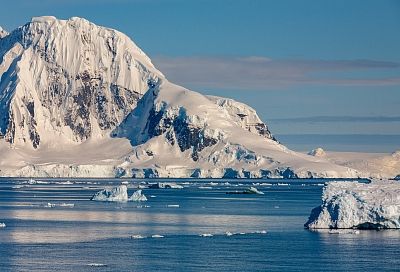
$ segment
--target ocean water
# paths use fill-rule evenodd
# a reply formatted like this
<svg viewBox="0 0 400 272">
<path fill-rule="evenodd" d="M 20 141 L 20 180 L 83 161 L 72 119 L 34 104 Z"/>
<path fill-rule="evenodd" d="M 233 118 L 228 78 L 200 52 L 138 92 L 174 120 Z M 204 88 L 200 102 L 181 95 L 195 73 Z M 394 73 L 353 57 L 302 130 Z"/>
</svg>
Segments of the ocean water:
<svg viewBox="0 0 400 272">
<path fill-rule="evenodd" d="M 184 189 L 142 189 L 148 198 L 148 202 L 108 203 L 89 201 L 92 195 L 103 187 L 121 184 L 121 180 L 74 179 L 70 181 L 51 179 L 32 184 L 23 179 L 0 179 L 0 221 L 6 224 L 6 228 L 0 228 L 0 271 L 400 271 L 400 231 L 362 231 L 358 234 L 331 234 L 326 231 L 316 232 L 305 230 L 303 226 L 312 208 L 320 204 L 323 180 L 282 181 L 256 180 L 175 180 L 184 185 Z M 269 183 L 255 185 L 265 195 L 242 195 L 225 193 L 250 187 L 253 182 Z M 129 180 L 129 194 L 133 193 L 140 181 Z M 210 234 L 214 236 L 204 237 L 200 234 Z M 165 236 L 160 238 L 150 237 L 154 235 Z"/>
</svg>

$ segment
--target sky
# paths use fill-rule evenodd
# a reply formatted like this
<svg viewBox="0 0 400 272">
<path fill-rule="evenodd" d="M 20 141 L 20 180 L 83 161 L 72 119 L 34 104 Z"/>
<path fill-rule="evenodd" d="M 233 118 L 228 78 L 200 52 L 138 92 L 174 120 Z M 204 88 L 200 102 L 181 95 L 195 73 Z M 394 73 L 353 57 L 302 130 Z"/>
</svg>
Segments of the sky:
<svg viewBox="0 0 400 272">
<path fill-rule="evenodd" d="M 117 29 L 131 37 L 150 57 L 155 65 L 173 82 L 203 93 L 228 97 L 244 102 L 255 108 L 262 119 L 269 125 L 272 132 L 286 140 L 285 144 L 295 149 L 307 148 L 316 142 L 323 147 L 335 150 L 379 151 L 388 152 L 400 147 L 400 0 L 305 0 L 301 1 L 291 0 L 270 1 L 266 0 L 89 0 L 82 1 L 76 0 L 0 0 L 1 8 L 0 26 L 9 31 L 29 21 L 33 16 L 50 15 L 65 19 L 75 16 L 83 17 L 97 24 Z M 308 146 L 295 143 L 298 135 L 310 141 Z M 381 143 L 367 144 L 361 139 L 374 141 L 374 135 L 378 136 Z"/>
</svg>

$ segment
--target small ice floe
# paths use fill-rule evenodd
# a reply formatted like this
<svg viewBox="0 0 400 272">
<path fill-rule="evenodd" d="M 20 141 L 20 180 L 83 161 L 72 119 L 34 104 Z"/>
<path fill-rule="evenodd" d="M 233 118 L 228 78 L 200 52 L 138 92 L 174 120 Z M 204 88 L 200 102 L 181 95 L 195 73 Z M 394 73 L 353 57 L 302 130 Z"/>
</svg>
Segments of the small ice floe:
<svg viewBox="0 0 400 272">
<path fill-rule="evenodd" d="M 183 186 L 178 184 L 174 182 L 160 182 L 153 184 L 149 184 L 149 188 L 154 189 L 181 189 L 185 188 Z"/>
<path fill-rule="evenodd" d="M 63 182 L 59 182 L 59 184 L 64 185 L 70 185 L 75 184 L 73 182 L 69 181 L 65 181 Z"/>
<path fill-rule="evenodd" d="M 281 207 L 277 205 L 273 207 L 276 209 L 279 209 Z"/>
<path fill-rule="evenodd" d="M 60 207 L 73 208 L 74 206 L 74 204 L 72 203 L 47 203 L 43 206 L 45 207 L 52 208 L 56 207 Z"/>
<path fill-rule="evenodd" d="M 24 187 L 26 186 L 20 185 L 16 185 L 11 187 L 13 188 L 11 189 L 19 189 Z"/>
<path fill-rule="evenodd" d="M 209 182 L 211 183 L 207 183 L 211 186 L 216 186 L 219 184 L 215 182 Z"/>
<path fill-rule="evenodd" d="M 130 238 L 133 239 L 143 239 L 147 237 L 140 235 L 139 235 L 131 235 Z"/>
<path fill-rule="evenodd" d="M 204 233 L 199 235 L 201 237 L 213 237 L 213 234 L 208 233 Z"/>
<path fill-rule="evenodd" d="M 149 208 L 152 206 L 148 205 L 139 205 L 135 207 L 139 208 Z"/>
<path fill-rule="evenodd" d="M 164 236 L 162 235 L 156 234 L 151 236 L 153 238 L 164 238 Z"/>
<path fill-rule="evenodd" d="M 276 185 L 281 186 L 289 186 L 289 184 L 287 183 L 279 183 Z"/>
<path fill-rule="evenodd" d="M 214 189 L 212 187 L 208 186 L 202 186 L 198 187 L 198 189 Z"/>
<path fill-rule="evenodd" d="M 224 235 L 228 236 L 232 236 L 235 234 L 233 233 L 228 231 L 224 233 L 226 234 Z"/>
<path fill-rule="evenodd" d="M 263 195 L 264 193 L 260 191 L 256 188 L 255 187 L 251 187 L 243 191 L 236 191 L 230 192 L 226 192 L 226 194 L 258 194 Z"/>
<path fill-rule="evenodd" d="M 178 208 L 181 206 L 178 204 L 170 204 L 166 206 L 169 208 Z"/>
<path fill-rule="evenodd" d="M 107 264 L 99 263 L 90 263 L 88 264 L 87 265 L 87 266 L 94 267 L 107 267 Z"/>
<path fill-rule="evenodd" d="M 107 188 L 100 191 L 95 194 L 91 199 L 91 200 L 98 201 L 117 202 L 138 201 L 147 201 L 147 199 L 145 195 L 143 195 L 141 190 L 134 192 L 132 196 L 128 198 L 127 186 L 125 185 L 121 185 L 113 188 Z"/>
<path fill-rule="evenodd" d="M 260 186 L 272 186 L 272 184 L 270 183 L 260 183 Z"/>
<path fill-rule="evenodd" d="M 40 184 L 50 184 L 50 182 L 43 181 L 37 180 L 30 178 L 32 179 L 27 180 L 29 181 L 24 182 L 26 185 L 26 183 L 31 185 Z"/>
<path fill-rule="evenodd" d="M 154 195 L 150 195 L 150 198 L 156 198 L 156 196 Z"/>
<path fill-rule="evenodd" d="M 121 184 L 124 185 L 129 185 L 129 181 L 122 181 Z"/>
<path fill-rule="evenodd" d="M 6 224 L 4 223 L 0 223 L 0 228 L 5 228 L 6 226 Z"/>
<path fill-rule="evenodd" d="M 258 230 L 260 231 L 256 231 L 253 233 L 260 234 L 267 234 L 267 231 L 265 230 Z"/>
<path fill-rule="evenodd" d="M 226 183 L 223 183 L 223 185 L 228 186 L 232 185 L 228 182 L 224 182 Z"/>
</svg>

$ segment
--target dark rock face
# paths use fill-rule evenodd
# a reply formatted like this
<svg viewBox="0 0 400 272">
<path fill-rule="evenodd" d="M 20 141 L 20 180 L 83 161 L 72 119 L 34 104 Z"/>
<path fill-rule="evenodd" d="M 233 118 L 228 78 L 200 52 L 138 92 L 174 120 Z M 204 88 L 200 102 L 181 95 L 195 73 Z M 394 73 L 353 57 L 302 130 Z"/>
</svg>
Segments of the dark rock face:
<svg viewBox="0 0 400 272">
<path fill-rule="evenodd" d="M 8 124 L 7 131 L 5 136 L 5 140 L 11 144 L 15 143 L 14 142 L 15 136 L 15 128 L 14 117 L 12 112 L 10 112 Z"/>
<path fill-rule="evenodd" d="M 289 168 L 285 168 L 287 169 L 280 169 L 279 172 L 282 177 L 282 178 L 289 179 L 297 179 L 298 177 L 296 173 L 291 169 Z"/>
<path fill-rule="evenodd" d="M 191 124 L 184 108 L 180 108 L 176 111 L 179 114 L 166 114 L 165 105 L 163 103 L 158 111 L 153 107 L 150 112 L 146 127 L 149 138 L 156 137 L 165 134 L 166 138 L 171 145 L 177 144 L 182 152 L 191 149 L 191 156 L 194 162 L 199 159 L 199 154 L 204 148 L 218 144 L 218 139 L 207 136 L 206 128 L 204 127 Z"/>
<path fill-rule="evenodd" d="M 231 179 L 236 178 L 240 177 L 239 176 L 239 171 L 235 169 L 230 168 L 226 168 L 224 172 L 223 178 Z"/>
</svg>

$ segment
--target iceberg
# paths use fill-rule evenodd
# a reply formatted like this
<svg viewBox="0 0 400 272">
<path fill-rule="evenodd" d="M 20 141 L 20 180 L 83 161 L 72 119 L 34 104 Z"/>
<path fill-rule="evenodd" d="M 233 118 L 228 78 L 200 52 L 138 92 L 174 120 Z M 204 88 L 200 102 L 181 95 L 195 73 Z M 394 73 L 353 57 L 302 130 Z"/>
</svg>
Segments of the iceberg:
<svg viewBox="0 0 400 272">
<path fill-rule="evenodd" d="M 143 201 L 147 201 L 147 197 L 143 194 L 142 195 L 142 190 L 138 190 L 132 194 L 132 196 L 128 198 L 127 186 L 125 185 L 121 185 L 110 189 L 111 188 L 108 188 L 104 189 L 96 193 L 91 199 L 91 200 L 98 201 L 119 202 L 136 201 L 138 202 Z"/>
<path fill-rule="evenodd" d="M 5 228 L 6 226 L 6 224 L 4 223 L 0 223 L 0 228 Z"/>
<path fill-rule="evenodd" d="M 142 190 L 139 190 L 135 191 L 129 199 L 129 201 L 135 201 L 139 202 L 143 201 L 147 201 L 147 197 L 143 194 L 142 195 Z"/>
<path fill-rule="evenodd" d="M 322 200 L 322 205 L 313 209 L 309 218 L 305 225 L 306 228 L 313 229 L 400 229 L 400 183 L 397 181 L 381 180 L 368 183 L 362 183 L 346 181 L 328 183 L 323 191 Z"/>
<path fill-rule="evenodd" d="M 108 188 L 102 190 L 96 193 L 91 199 L 91 200 L 98 201 L 121 202 L 127 202 L 128 200 L 127 186 L 125 185 L 121 185 L 110 189 Z"/>
</svg>

